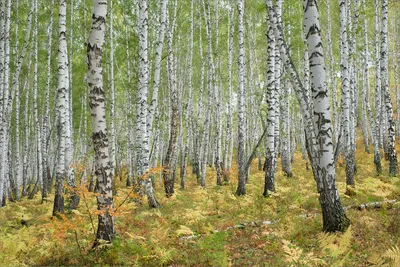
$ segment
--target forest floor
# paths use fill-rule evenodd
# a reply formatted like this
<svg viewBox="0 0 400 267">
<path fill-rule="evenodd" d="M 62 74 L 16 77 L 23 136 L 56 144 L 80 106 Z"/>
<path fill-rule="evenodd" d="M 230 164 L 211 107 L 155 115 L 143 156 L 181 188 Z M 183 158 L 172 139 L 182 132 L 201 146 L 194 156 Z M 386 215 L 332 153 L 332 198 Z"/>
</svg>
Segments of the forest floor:
<svg viewBox="0 0 400 267">
<path fill-rule="evenodd" d="M 50 216 L 53 206 L 52 195 L 41 205 L 40 193 L 34 199 L 11 203 L 0 209 L 0 266 L 49 265 L 78 265 L 181 266 L 364 266 L 379 265 L 398 266 L 400 262 L 400 203 L 386 204 L 379 208 L 365 209 L 348 209 L 347 214 L 353 225 L 344 233 L 330 234 L 322 233 L 322 219 L 315 184 L 311 170 L 307 171 L 300 153 L 296 153 L 293 165 L 293 177 L 287 179 L 279 169 L 276 178 L 276 193 L 267 198 L 262 197 L 264 172 L 257 170 L 257 160 L 253 163 L 245 197 L 235 197 L 237 169 L 232 168 L 231 183 L 225 186 L 216 186 L 215 172 L 208 170 L 206 190 L 199 187 L 189 168 L 185 191 L 180 190 L 178 181 L 175 195 L 167 200 L 163 194 L 161 183 L 157 180 L 156 187 L 157 197 L 162 205 L 160 209 L 149 210 L 146 204 L 140 206 L 131 201 L 124 201 L 131 189 L 124 186 L 125 182 L 118 179 L 117 188 L 115 220 L 117 235 L 114 243 L 101 245 L 96 249 L 91 249 L 97 222 L 95 195 L 82 189 L 79 209 L 65 214 L 62 219 Z M 384 174 L 377 176 L 373 164 L 373 154 L 357 151 L 357 163 L 356 186 L 347 197 L 346 192 L 344 165 L 338 167 L 337 183 L 343 205 L 347 206 L 373 202 L 399 199 L 400 179 L 387 177 L 387 162 L 383 162 Z"/>
</svg>

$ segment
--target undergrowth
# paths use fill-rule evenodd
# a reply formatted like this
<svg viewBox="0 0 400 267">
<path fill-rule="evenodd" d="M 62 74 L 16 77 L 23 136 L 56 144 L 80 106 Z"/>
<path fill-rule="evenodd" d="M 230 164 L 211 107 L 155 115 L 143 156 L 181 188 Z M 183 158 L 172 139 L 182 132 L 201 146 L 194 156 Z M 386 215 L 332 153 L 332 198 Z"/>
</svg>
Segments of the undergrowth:
<svg viewBox="0 0 400 267">
<path fill-rule="evenodd" d="M 92 250 L 97 224 L 96 194 L 88 191 L 84 185 L 77 188 L 81 201 L 78 209 L 56 217 L 51 216 L 53 196 L 49 196 L 47 202 L 41 203 L 39 194 L 33 199 L 11 203 L 0 209 L 0 266 L 63 265 L 78 265 L 85 266 L 102 265 L 157 266 L 372 266 L 400 266 L 399 234 L 400 230 L 399 209 L 394 205 L 385 205 L 379 210 L 348 210 L 347 214 L 353 225 L 344 233 L 331 234 L 321 233 L 322 221 L 315 184 L 311 171 L 306 171 L 301 155 L 296 152 L 292 178 L 287 178 L 279 170 L 276 179 L 276 192 L 267 198 L 262 197 L 263 172 L 257 170 L 257 162 L 253 161 L 246 196 L 235 197 L 237 165 L 230 173 L 231 183 L 224 186 L 214 186 L 217 177 L 212 169 L 207 170 L 207 189 L 202 189 L 197 183 L 189 167 L 185 190 L 177 190 L 174 196 L 168 199 L 164 197 L 162 185 L 156 176 L 156 193 L 162 208 L 149 210 L 146 204 L 140 205 L 133 187 L 125 188 L 125 174 L 116 178 L 115 217 L 117 234 L 113 244 L 103 244 Z M 343 195 L 346 191 L 344 167 L 337 167 L 339 192 L 344 206 L 399 198 L 399 179 L 375 174 L 372 156 L 358 150 L 356 184 L 351 196 Z M 255 222 L 242 227 L 232 227 L 237 224 Z M 385 170 L 388 162 L 383 162 Z"/>
</svg>

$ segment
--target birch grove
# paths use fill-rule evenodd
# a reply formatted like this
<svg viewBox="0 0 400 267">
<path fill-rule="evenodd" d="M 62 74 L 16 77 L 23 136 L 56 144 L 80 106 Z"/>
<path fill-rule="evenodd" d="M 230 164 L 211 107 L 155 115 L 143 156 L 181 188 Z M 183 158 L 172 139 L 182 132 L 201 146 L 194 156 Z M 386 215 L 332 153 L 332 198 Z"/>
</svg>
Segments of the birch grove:
<svg viewBox="0 0 400 267">
<path fill-rule="evenodd" d="M 41 207 L 52 205 L 52 215 L 56 221 L 76 218 L 84 207 L 92 219 L 97 216 L 98 226 L 93 231 L 94 249 L 125 235 L 117 231 L 119 212 L 130 212 L 134 221 L 137 209 L 150 208 L 154 216 L 187 196 L 203 198 L 210 213 L 218 217 L 223 196 L 235 201 L 231 213 L 248 209 L 246 201 L 257 193 L 257 207 L 263 220 L 264 209 L 281 210 L 283 192 L 303 195 L 302 179 L 314 180 L 313 191 L 306 196 L 319 205 L 323 232 L 345 232 L 354 219 L 345 212 L 344 206 L 362 199 L 366 179 L 383 182 L 397 176 L 396 137 L 399 137 L 400 111 L 398 21 L 395 15 L 400 7 L 399 1 L 291 0 L 203 0 L 181 1 L 176 0 L 86 1 L 0 0 L 0 207 L 39 197 Z M 186 230 L 185 225 L 178 225 L 179 229 L 171 228 L 180 239 L 183 232 L 203 236 L 204 228 Z M 89 210 L 90 197 L 96 197 L 97 212 Z M 221 199 L 207 197 L 211 189 L 221 193 Z M 379 198 L 389 198 L 386 186 Z M 299 200 L 299 210 L 307 205 Z M 360 169 L 367 161 L 371 167 Z M 148 206 L 140 206 L 146 199 Z"/>
</svg>

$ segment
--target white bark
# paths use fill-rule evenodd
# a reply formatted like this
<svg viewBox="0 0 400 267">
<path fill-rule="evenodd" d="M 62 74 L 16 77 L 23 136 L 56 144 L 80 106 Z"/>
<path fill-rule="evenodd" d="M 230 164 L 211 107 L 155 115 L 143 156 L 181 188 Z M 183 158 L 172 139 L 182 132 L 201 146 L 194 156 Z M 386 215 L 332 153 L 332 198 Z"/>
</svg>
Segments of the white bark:
<svg viewBox="0 0 400 267">
<path fill-rule="evenodd" d="M 237 4 L 238 10 L 238 30 L 239 40 L 238 47 L 239 45 L 238 60 L 238 170 L 239 168 L 238 177 L 238 186 L 236 192 L 237 195 L 245 195 L 246 193 L 245 184 L 246 186 L 246 171 L 245 166 L 246 162 L 246 157 L 245 153 L 246 149 L 246 127 L 247 129 L 246 120 L 246 105 L 245 70 L 245 47 L 244 40 L 245 36 L 244 19 L 244 15 L 245 9 L 244 4 L 244 0 L 238 0 Z"/>
<path fill-rule="evenodd" d="M 343 208 L 341 204 L 336 184 L 336 175 L 332 137 L 332 128 L 328 90 L 326 82 L 326 78 L 323 48 L 321 41 L 317 1 L 303 0 L 305 30 L 310 58 L 309 57 L 311 76 L 311 88 L 314 107 L 313 121 L 317 125 L 316 134 L 319 145 L 319 152 L 316 156 L 313 168 L 314 174 L 318 185 L 321 178 L 323 186 L 318 188 L 322 210 L 324 225 L 324 230 L 330 232 L 339 231 L 343 231 L 348 227 L 350 223 L 346 216 Z"/>
<path fill-rule="evenodd" d="M 50 10 L 50 22 L 48 27 L 48 31 L 47 64 L 46 89 L 45 94 L 45 104 L 43 120 L 42 127 L 42 153 L 43 155 L 42 160 L 43 176 L 42 185 L 43 189 L 41 190 L 45 193 L 48 187 L 47 175 L 48 159 L 48 125 L 50 109 L 49 107 L 50 95 L 51 71 L 51 58 L 52 42 L 53 22 L 53 18 L 54 10 L 52 7 Z M 52 0 L 51 6 L 54 6 L 55 0 Z M 44 197 L 47 197 L 47 194 L 43 194 Z"/>
<path fill-rule="evenodd" d="M 37 174 L 38 183 L 35 184 L 34 193 L 36 190 L 37 184 L 43 180 L 42 152 L 42 148 L 41 129 L 39 120 L 37 94 L 38 96 L 38 26 L 38 0 L 35 0 L 35 8 L 34 21 L 35 25 L 33 34 L 34 36 L 34 53 L 33 58 L 34 56 L 33 92 L 33 104 L 35 125 L 36 135 L 36 156 L 38 161 L 37 170 Z M 42 188 L 42 199 L 45 200 L 47 196 L 46 188 Z"/>
<path fill-rule="evenodd" d="M 112 241 L 115 235 L 114 222 L 114 218 L 112 212 L 113 208 L 112 187 L 112 181 L 111 164 L 109 156 L 109 149 L 106 122 L 105 92 L 103 86 L 102 52 L 105 39 L 106 26 L 107 4 L 107 0 L 94 0 L 94 8 L 92 18 L 92 25 L 88 43 L 88 70 L 87 77 L 89 86 L 91 115 L 92 119 L 93 145 L 95 153 L 96 169 L 95 173 L 97 177 L 99 193 L 97 197 L 98 210 L 102 212 L 98 216 L 98 225 L 95 246 L 99 244 L 98 240 Z"/>
<path fill-rule="evenodd" d="M 269 193 L 269 191 L 275 191 L 275 172 L 277 148 L 276 145 L 276 137 L 275 133 L 277 121 L 279 119 L 277 109 L 279 108 L 276 104 L 276 100 L 278 97 L 276 87 L 276 72 L 275 68 L 277 67 L 276 60 L 278 57 L 274 54 L 277 52 L 276 47 L 276 42 L 274 32 L 274 27 L 276 27 L 277 21 L 275 16 L 276 12 L 272 0 L 266 0 L 267 12 L 267 37 L 268 43 L 267 52 L 268 56 L 267 61 L 267 103 L 268 107 L 266 149 L 265 178 L 264 193 L 262 194 L 266 197 Z"/>
<path fill-rule="evenodd" d="M 150 155 L 149 144 L 149 136 L 147 133 L 147 118 L 148 106 L 147 102 L 148 92 L 149 68 L 148 57 L 148 11 L 147 0 L 139 0 L 139 32 L 140 30 L 139 39 L 140 50 L 139 57 L 139 87 L 137 101 L 136 142 L 137 140 L 137 170 L 143 189 L 147 196 L 149 205 L 150 207 L 155 208 L 159 206 L 154 194 L 150 176 L 146 174 L 149 168 L 149 159 Z"/>
<path fill-rule="evenodd" d="M 233 107 L 232 100 L 233 96 L 232 83 L 232 62 L 233 46 L 234 28 L 235 30 L 234 23 L 234 13 L 233 6 L 232 2 L 228 9 L 228 36 L 227 40 L 228 44 L 228 74 L 227 72 L 228 78 L 228 95 L 227 100 L 228 110 L 227 117 L 226 134 L 224 156 L 224 173 L 229 173 L 231 166 L 232 162 L 233 140 L 232 128 L 233 122 Z M 224 174 L 224 181 L 227 182 L 229 181 L 229 176 Z"/>
<path fill-rule="evenodd" d="M 114 66 L 114 49 L 115 51 L 114 42 L 113 16 L 114 11 L 113 10 L 113 0 L 110 0 L 109 23 L 109 30 L 110 52 L 110 81 L 109 80 L 110 88 L 110 96 L 111 94 L 110 101 L 110 150 L 111 172 L 113 176 L 115 176 L 116 168 L 116 145 L 115 122 L 116 118 L 115 111 L 115 89 Z"/>
<path fill-rule="evenodd" d="M 69 78 L 67 45 L 66 34 L 66 0 L 59 0 L 59 30 L 58 53 L 58 75 L 57 98 L 56 108 L 58 121 L 57 123 L 58 149 L 58 156 L 56 170 L 56 187 L 53 212 L 53 215 L 64 212 L 64 179 L 66 172 L 66 154 L 67 150 L 66 148 L 67 138 L 66 133 L 69 132 L 68 121 L 68 108 L 69 110 L 68 102 Z"/>
<path fill-rule="evenodd" d="M 378 138 L 379 147 L 382 147 L 383 136 L 381 126 L 381 90 L 380 59 L 380 52 L 379 48 L 380 42 L 379 43 L 380 29 L 380 23 L 379 0 L 375 0 L 375 44 L 374 42 L 375 50 L 375 116 L 376 136 L 377 140 Z"/>
<path fill-rule="evenodd" d="M 387 115 L 388 131 L 388 141 L 387 145 L 389 162 L 389 176 L 396 176 L 397 170 L 397 159 L 395 147 L 395 126 L 393 114 L 393 110 L 391 101 L 391 97 L 389 88 L 388 61 L 388 0 L 382 0 L 382 11 L 381 46 L 381 75 L 382 81 L 381 88 L 384 93 L 385 106 Z"/>
<path fill-rule="evenodd" d="M 153 85 L 152 99 L 149 107 L 149 111 L 147 117 L 147 134 L 151 140 L 153 138 L 152 133 L 153 121 L 158 104 L 158 94 L 160 83 L 161 69 L 162 65 L 161 64 L 163 48 L 165 36 L 166 19 L 167 13 L 168 4 L 168 0 L 161 0 L 160 13 L 161 13 L 160 20 L 160 24 L 158 28 L 156 45 L 155 66 Z"/>
</svg>

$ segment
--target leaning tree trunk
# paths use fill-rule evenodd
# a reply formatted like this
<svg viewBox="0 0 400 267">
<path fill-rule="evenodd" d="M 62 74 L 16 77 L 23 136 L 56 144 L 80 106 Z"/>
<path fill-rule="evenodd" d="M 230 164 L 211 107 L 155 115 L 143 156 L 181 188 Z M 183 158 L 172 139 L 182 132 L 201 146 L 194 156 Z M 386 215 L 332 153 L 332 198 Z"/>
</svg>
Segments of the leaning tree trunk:
<svg viewBox="0 0 400 267">
<path fill-rule="evenodd" d="M 105 118 L 106 117 L 105 102 L 105 92 L 103 86 L 102 52 L 105 39 L 107 7 L 107 0 L 94 0 L 94 6 L 92 18 L 92 25 L 87 48 L 88 66 L 88 71 L 87 76 L 90 95 L 89 99 L 90 103 L 92 122 L 92 137 L 96 164 L 96 168 L 95 172 L 97 179 L 98 192 L 97 201 L 99 213 L 98 218 L 98 224 L 96 240 L 93 246 L 99 246 L 101 240 L 112 241 L 115 235 L 113 209 L 112 186 L 112 181 L 111 164 L 109 156 L 108 137 Z"/>
</svg>

